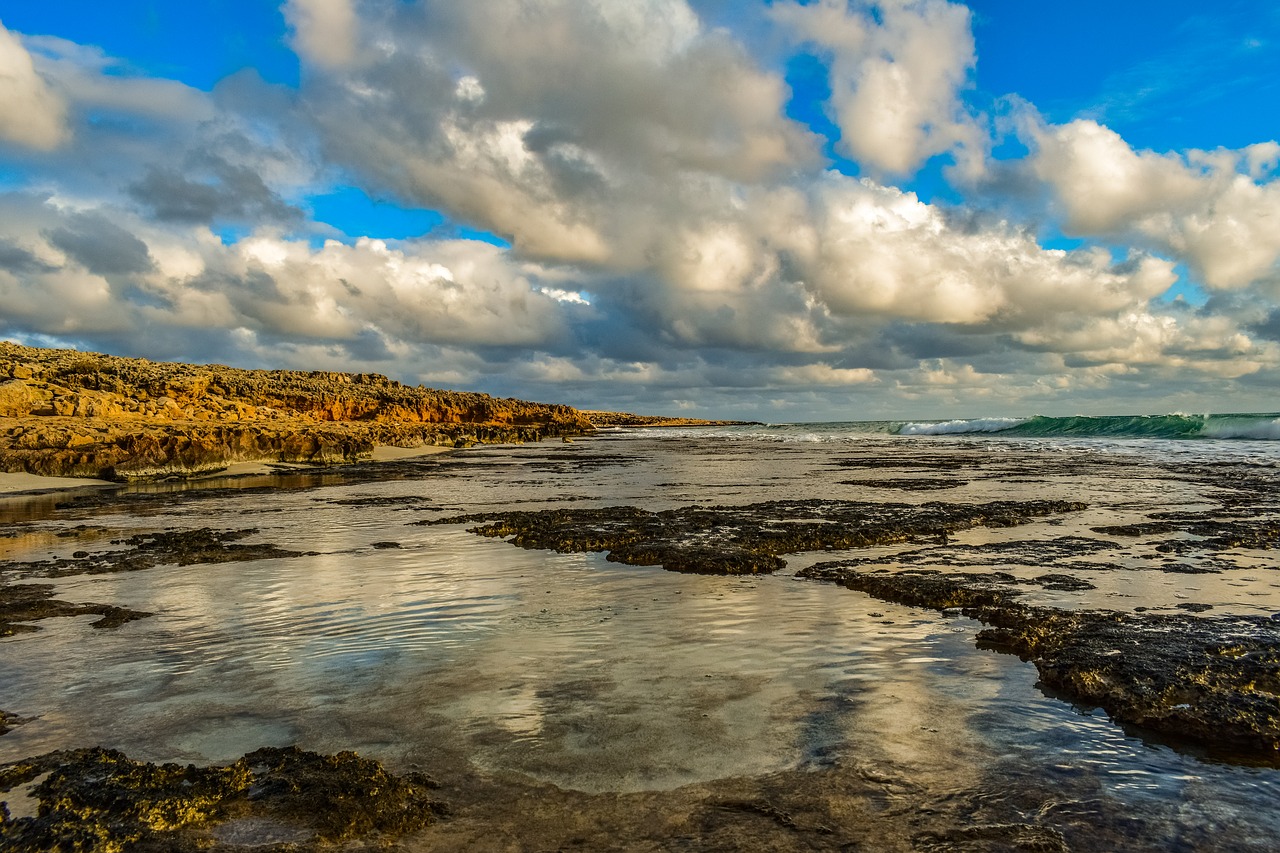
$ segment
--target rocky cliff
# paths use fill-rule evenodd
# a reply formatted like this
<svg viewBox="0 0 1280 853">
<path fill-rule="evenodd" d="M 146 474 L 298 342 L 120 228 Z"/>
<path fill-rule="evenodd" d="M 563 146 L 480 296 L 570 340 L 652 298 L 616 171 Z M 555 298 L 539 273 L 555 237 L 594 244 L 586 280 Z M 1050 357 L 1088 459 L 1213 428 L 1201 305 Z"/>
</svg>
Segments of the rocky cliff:
<svg viewBox="0 0 1280 853">
<path fill-rule="evenodd" d="M 591 432 L 592 424 L 576 409 L 470 393 L 410 387 L 381 375 L 326 372 L 245 370 L 216 365 L 165 363 L 68 350 L 37 349 L 0 341 L 0 471 L 121 480 L 206 473 L 240 461 L 332 463 L 366 458 L 375 446 L 462 446 L 479 442 L 518 442 Z"/>
</svg>

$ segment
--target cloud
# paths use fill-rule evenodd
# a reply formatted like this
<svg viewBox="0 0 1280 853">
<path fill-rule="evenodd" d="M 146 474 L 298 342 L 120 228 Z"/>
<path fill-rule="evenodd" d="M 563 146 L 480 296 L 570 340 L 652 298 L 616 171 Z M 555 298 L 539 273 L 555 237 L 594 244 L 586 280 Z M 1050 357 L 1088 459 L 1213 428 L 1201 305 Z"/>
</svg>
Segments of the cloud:
<svg viewBox="0 0 1280 853">
<path fill-rule="evenodd" d="M 246 165 L 229 163 L 220 156 L 210 154 L 200 158 L 188 158 L 184 168 L 157 166 L 150 168 L 144 176 L 127 187 L 129 195 L 149 208 L 156 219 L 167 222 L 208 224 L 220 219 L 230 219 L 260 223 L 284 223 L 300 221 L 302 214 L 298 208 L 283 201 L 277 192 L 269 188 L 258 171 Z M 192 180 L 192 176 L 201 176 L 204 180 Z"/>
<path fill-rule="evenodd" d="M 707 31 L 683 0 L 645 0 L 636 3 L 479 0 L 465 4 L 437 2 L 386 6 L 361 27 L 367 59 L 355 68 L 314 75 L 303 95 L 330 155 L 382 193 L 394 193 L 411 204 L 442 207 L 461 219 L 509 238 L 522 253 L 549 260 L 635 268 L 671 215 L 698 198 L 725 193 L 733 184 L 767 182 L 819 164 L 817 139 L 782 113 L 789 94 L 779 75 L 758 68 L 742 46 L 721 30 Z"/>
<path fill-rule="evenodd" d="M 1069 233 L 1142 243 L 1186 261 L 1205 285 L 1215 289 L 1237 289 L 1274 276 L 1280 255 L 1280 186 L 1274 177 L 1278 148 L 1273 141 L 1238 150 L 1192 151 L 1184 153 L 1136 151 L 1116 132 L 1091 120 L 1077 120 L 1065 125 L 1047 125 L 1033 114 L 1025 119 L 1023 134 L 1034 150 L 1025 165 L 1033 179 L 1047 187 Z"/>
<path fill-rule="evenodd" d="M 958 93 L 967 85 L 977 58 L 968 7 L 943 0 L 856 0 L 820 0 L 814 3 L 783 2 L 772 6 L 773 19 L 791 28 L 799 39 L 817 46 L 829 59 L 832 94 L 830 108 L 841 133 L 839 148 L 871 172 L 908 176 L 934 155 L 953 152 L 967 172 L 979 170 L 986 137 L 962 104 Z"/>
<path fill-rule="evenodd" d="M 0 292 L 10 321 L 21 318 L 26 329 L 43 334 L 117 332 L 123 327 L 220 330 L 227 335 L 239 328 L 272 337 L 349 343 L 366 347 L 374 339 L 468 346 L 553 348 L 570 337 L 568 316 L 591 309 L 564 289 L 559 275 L 532 264 L 516 263 L 500 248 L 478 241 L 412 241 L 394 245 L 364 238 L 351 245 L 330 241 L 319 247 L 263 230 L 227 246 L 203 227 L 177 231 L 156 227 L 121 209 L 69 210 L 33 194 L 11 194 L 0 198 L 0 227 L 13 236 L 0 253 Z M 110 308 L 99 313 L 91 309 L 95 303 Z"/>
<path fill-rule="evenodd" d="M 1140 152 L 1096 122 L 1050 126 L 1027 112 L 1021 132 L 1032 153 L 1018 164 L 984 164 L 986 137 L 963 103 L 975 59 L 968 10 L 944 1 L 778 3 L 758 15 L 825 53 L 833 76 L 832 111 L 864 178 L 827 169 L 818 138 L 786 115 L 790 93 L 759 33 L 713 25 L 685 0 L 476 0 L 470 3 L 365 1 L 347 4 L 292 2 L 285 7 L 305 69 L 300 91 L 266 84 L 249 71 L 224 80 L 211 93 L 136 74 L 99 50 L 48 37 L 27 40 L 38 76 L 65 102 L 67 137 L 49 152 L 5 148 L 5 164 L 23 176 L 23 190 L 0 195 L 0 334 L 162 357 L 253 365 L 376 370 L 404 379 L 597 406 L 659 410 L 690 404 L 747 417 L 880 416 L 996 408 L 1016 412 L 1118 399 L 1135 408 L 1144 400 L 1266 393 L 1267 378 L 1280 379 L 1280 342 L 1275 341 L 1276 235 L 1267 229 L 1280 145 L 1264 143 L 1234 151 Z M 343 184 L 509 238 L 511 249 L 472 240 L 335 240 L 336 230 L 306 218 L 307 198 Z M 941 154 L 995 174 L 1020 193 L 1022 207 L 932 204 L 888 181 Z M 1202 308 L 1161 302 L 1183 260 L 1217 292 Z M 1035 236 L 1046 209 L 1068 228 L 1111 245 L 1045 250 Z M 1028 198 L 1046 205 L 1026 216 Z"/>
<path fill-rule="evenodd" d="M 65 219 L 66 224 L 53 229 L 46 234 L 49 244 L 65 253 L 69 258 L 92 274 L 104 276 L 144 273 L 152 269 L 152 262 L 146 244 L 101 213 L 73 213 Z"/>
<path fill-rule="evenodd" d="M 0 139 L 38 150 L 48 150 L 56 147 L 65 141 L 68 135 L 65 101 L 37 72 L 31 55 L 17 36 L 0 24 Z"/>
<path fill-rule="evenodd" d="M 351 64 L 355 58 L 357 20 L 351 0 L 288 0 L 283 8 L 286 19 L 293 29 L 292 43 L 298 53 L 310 61 L 329 68 L 339 68 Z"/>
</svg>

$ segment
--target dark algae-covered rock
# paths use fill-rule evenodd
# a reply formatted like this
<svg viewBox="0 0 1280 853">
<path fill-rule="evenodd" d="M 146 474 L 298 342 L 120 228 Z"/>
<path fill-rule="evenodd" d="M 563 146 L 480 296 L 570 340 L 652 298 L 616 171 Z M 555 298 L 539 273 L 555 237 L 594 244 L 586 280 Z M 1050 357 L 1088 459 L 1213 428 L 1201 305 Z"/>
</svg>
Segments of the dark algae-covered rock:
<svg viewBox="0 0 1280 853">
<path fill-rule="evenodd" d="M 54 578 L 76 575 L 139 571 L 163 565 L 202 565 L 303 556 L 306 552 L 291 551 L 269 544 L 243 543 L 237 541 L 258 533 L 256 528 L 221 531 L 205 528 L 188 530 L 171 530 L 136 534 L 122 539 L 112 540 L 111 544 L 120 547 L 94 552 L 75 552 L 81 556 L 29 562 L 0 562 L 0 571 L 18 569 L 27 577 L 45 577 Z"/>
<path fill-rule="evenodd" d="M 799 575 L 834 582 L 886 601 L 940 610 L 956 608 L 990 626 L 976 635 L 979 645 L 1016 654 L 1035 665 L 1043 685 L 1077 702 L 1103 708 L 1113 719 L 1163 735 L 1202 744 L 1238 760 L 1274 763 L 1280 760 L 1280 621 L 1260 616 L 1197 617 L 1189 614 L 1127 614 L 1108 611 L 1071 611 L 1025 605 L 1016 600 L 1017 592 L 992 584 L 990 575 L 948 574 L 925 570 L 863 571 L 845 561 L 814 565 Z"/>
<path fill-rule="evenodd" d="M 411 773 L 401 777 L 389 773 L 379 762 L 361 757 L 352 752 L 323 755 L 294 748 L 263 748 L 247 755 L 241 761 L 250 769 L 255 784 L 248 798 L 275 816 L 314 827 L 318 836 L 327 841 L 336 842 L 378 834 L 397 836 L 420 829 L 445 813 L 444 805 L 431 799 L 430 792 L 436 784 L 422 773 Z"/>
<path fill-rule="evenodd" d="M 40 802 L 37 816 L 7 820 L 0 828 L 3 849 L 19 853 L 56 850 L 79 851 L 123 851 L 151 846 L 164 835 L 210 819 L 224 802 L 246 794 L 253 779 L 243 763 L 221 768 L 200 768 L 170 764 L 160 766 L 134 761 L 117 751 L 96 748 L 53 753 L 0 767 L 0 790 L 8 791 L 46 775 L 30 794 Z"/>
<path fill-rule="evenodd" d="M 238 541 L 258 532 L 254 528 L 226 531 L 199 528 L 192 530 L 174 530 L 136 534 L 110 542 L 114 547 L 93 552 L 77 551 L 71 556 L 30 562 L 0 561 L 0 571 L 25 579 L 49 578 L 146 570 L 163 565 L 210 564 L 302 556 L 302 552 L 284 550 L 270 544 L 242 543 Z M 124 607 L 94 603 L 71 603 L 53 598 L 54 586 L 47 584 L 0 581 L 0 637 L 39 630 L 31 622 L 62 616 L 99 615 L 99 619 L 92 623 L 93 628 L 113 628 L 153 614 Z"/>
<path fill-rule="evenodd" d="M 1034 518 L 1084 509 L 1083 503 L 1060 501 L 1000 501 L 983 504 L 926 503 L 921 505 L 823 500 L 771 501 L 743 506 L 687 507 L 657 512 L 627 506 L 598 509 L 523 511 L 456 516 L 419 524 L 473 523 L 472 533 L 507 540 L 520 547 L 561 552 L 608 551 L 610 561 L 636 565 L 659 565 L 671 571 L 720 575 L 769 574 L 787 565 L 778 555 L 811 551 L 838 550 L 945 538 L 948 534 L 974 527 L 1010 527 L 1026 523 Z"/>
<path fill-rule="evenodd" d="M 15 726 L 23 724 L 27 720 L 17 715 L 0 709 L 0 735 L 7 734 Z"/>
<path fill-rule="evenodd" d="M 90 625 L 95 628 L 112 628 L 153 614 L 112 605 L 92 603 L 74 603 L 53 599 L 54 587 L 48 584 L 0 584 L 0 637 L 36 631 L 36 627 L 26 623 L 54 617 L 67 616 L 96 615 L 101 617 Z"/>
<path fill-rule="evenodd" d="M 1280 623 L 1263 617 L 1227 617 L 1201 618 L 1185 615 L 1130 615 L 1102 611 L 1068 612 L 1036 608 L 1013 608 L 979 616 L 993 626 L 977 635 L 979 643 L 1008 649 L 1036 664 L 1042 683 L 1079 701 L 1101 707 L 1117 720 L 1169 735 L 1244 753 L 1266 763 L 1280 760 Z"/>
<path fill-rule="evenodd" d="M 392 775 L 378 762 L 347 752 L 327 756 L 292 748 L 262 748 L 227 766 L 159 765 L 132 760 L 118 751 L 96 748 L 56 752 L 0 766 L 0 792 L 8 793 L 38 780 L 28 795 L 40 803 L 35 816 L 7 817 L 0 826 L 0 849 L 14 853 L 45 851 L 178 851 L 211 849 L 222 828 L 252 824 L 276 828 L 275 836 L 291 838 L 292 843 L 278 847 L 248 844 L 253 849 L 301 849 L 297 843 L 391 840 L 431 824 L 444 810 L 430 795 L 433 784 L 422 774 Z"/>
</svg>

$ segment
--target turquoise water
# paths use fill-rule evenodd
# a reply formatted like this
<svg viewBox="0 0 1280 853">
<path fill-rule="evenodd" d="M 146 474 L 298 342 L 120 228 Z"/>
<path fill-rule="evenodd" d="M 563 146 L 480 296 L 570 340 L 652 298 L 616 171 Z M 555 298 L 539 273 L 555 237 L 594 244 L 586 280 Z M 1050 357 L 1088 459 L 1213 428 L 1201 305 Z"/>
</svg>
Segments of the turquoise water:
<svg viewBox="0 0 1280 853">
<path fill-rule="evenodd" d="M 1075 438 L 1204 440 L 1280 441 L 1280 413 L 1198 414 L 1175 413 L 1160 415 L 1124 415 L 1051 417 L 1047 416 L 1015 417 L 999 416 L 942 420 L 895 420 L 753 425 L 731 429 L 740 436 L 774 437 L 780 440 L 818 440 L 873 435 L 916 436 L 969 435 L 1017 438 Z"/>
</svg>

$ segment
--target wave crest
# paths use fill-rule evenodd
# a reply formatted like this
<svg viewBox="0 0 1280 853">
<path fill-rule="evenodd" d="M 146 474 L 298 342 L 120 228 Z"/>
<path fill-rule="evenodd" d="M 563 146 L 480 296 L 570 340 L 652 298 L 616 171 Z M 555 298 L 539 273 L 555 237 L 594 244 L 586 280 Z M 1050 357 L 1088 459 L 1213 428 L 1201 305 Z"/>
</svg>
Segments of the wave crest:
<svg viewBox="0 0 1280 853">
<path fill-rule="evenodd" d="M 977 419 L 960 419 L 935 423 L 905 423 L 897 431 L 899 435 L 934 435 L 1001 432 L 1027 423 L 1030 419 L 1006 418 L 981 418 Z"/>
</svg>

